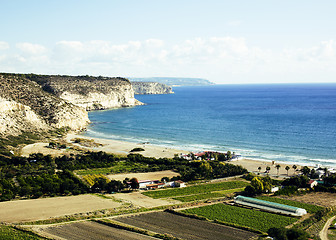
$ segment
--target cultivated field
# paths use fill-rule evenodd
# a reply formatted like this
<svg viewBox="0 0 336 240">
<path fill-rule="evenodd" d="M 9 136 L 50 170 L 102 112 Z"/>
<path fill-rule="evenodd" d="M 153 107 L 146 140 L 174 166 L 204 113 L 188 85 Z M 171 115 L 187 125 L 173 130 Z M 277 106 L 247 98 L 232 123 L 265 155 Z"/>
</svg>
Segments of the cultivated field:
<svg viewBox="0 0 336 240">
<path fill-rule="evenodd" d="M 288 199 L 311 204 L 316 205 L 327 207 L 336 206 L 336 193 L 318 192 L 314 193 L 311 193 L 302 195 L 287 197 L 285 198 Z"/>
<path fill-rule="evenodd" d="M 298 220 L 295 218 L 261 211 L 228 205 L 220 203 L 220 204 L 209 205 L 207 206 L 182 210 L 183 213 L 201 216 L 207 218 L 211 220 L 218 220 L 228 224 L 232 224 L 240 226 L 246 227 L 263 232 L 267 232 L 268 229 L 274 227 L 284 227 L 293 223 Z"/>
<path fill-rule="evenodd" d="M 42 232 L 44 236 L 52 237 L 58 239 L 81 240 L 83 239 L 90 240 L 90 239 L 95 240 L 99 239 L 100 240 L 107 240 L 111 239 L 116 240 L 150 240 L 157 239 L 152 237 L 120 229 L 89 221 L 83 221 L 85 222 L 80 222 L 65 224 L 49 227 L 39 229 L 39 232 Z"/>
<path fill-rule="evenodd" d="M 222 225 L 208 222 L 196 219 L 185 217 L 170 213 L 166 212 L 153 212 L 149 213 L 113 218 L 115 220 L 134 226 L 145 229 L 162 234 L 166 233 L 174 236 L 180 238 L 188 240 L 221 240 L 225 239 L 238 240 L 246 240 L 252 237 L 256 236 L 256 234 L 246 231 Z"/>
<path fill-rule="evenodd" d="M 35 199 L 0 202 L 0 218 L 2 222 L 9 222 L 7 223 L 19 222 L 34 221 L 44 219 L 52 218 L 61 216 L 94 211 L 102 209 L 108 209 L 115 208 L 121 206 L 121 203 L 113 201 L 112 199 L 104 199 L 100 197 L 93 195 L 86 194 L 84 195 L 61 197 L 47 198 Z"/>
<path fill-rule="evenodd" d="M 190 195 L 175 197 L 173 197 L 173 199 L 184 202 L 196 201 L 201 200 L 209 199 L 220 198 L 230 196 L 232 196 L 234 193 L 243 191 L 245 189 L 243 188 L 236 188 L 238 189 L 233 189 L 218 191 L 206 193 L 202 193 Z"/>
<path fill-rule="evenodd" d="M 181 188 L 177 188 L 165 190 L 160 190 L 144 192 L 143 194 L 150 197 L 155 198 L 164 198 L 169 197 L 182 196 L 196 194 L 201 194 L 213 192 L 218 191 L 241 188 L 247 186 L 248 184 L 247 182 L 241 181 L 229 181 L 225 182 L 213 183 L 194 185 L 189 187 Z"/>
<path fill-rule="evenodd" d="M 324 209 L 323 207 L 306 203 L 299 202 L 287 199 L 285 199 L 277 197 L 259 196 L 258 199 L 264 200 L 277 203 L 283 204 L 296 207 L 305 209 L 309 213 L 315 213 L 319 211 Z"/>
<path fill-rule="evenodd" d="M 179 176 L 180 174 L 170 170 L 165 170 L 167 171 L 148 172 L 140 173 L 129 173 L 115 174 L 111 174 L 107 175 L 108 178 L 112 180 L 112 179 L 117 180 L 123 181 L 126 177 L 131 178 L 135 177 L 136 178 L 140 181 L 143 180 L 160 180 L 164 177 L 168 177 L 170 178 L 175 176 Z"/>
<path fill-rule="evenodd" d="M 122 200 L 125 202 L 131 203 L 136 206 L 148 208 L 161 206 L 166 205 L 170 205 L 179 203 L 179 201 L 169 199 L 169 200 L 158 199 L 154 199 L 143 195 L 139 192 L 132 192 L 130 193 L 120 193 L 108 195 L 106 196 L 111 196 L 115 198 L 116 199 Z"/>
<path fill-rule="evenodd" d="M 0 226 L 0 236 L 1 240 L 10 240 L 15 239 L 34 240 L 41 240 L 44 238 L 39 237 L 32 233 L 23 231 L 20 231 L 9 226 L 1 225 Z"/>
</svg>

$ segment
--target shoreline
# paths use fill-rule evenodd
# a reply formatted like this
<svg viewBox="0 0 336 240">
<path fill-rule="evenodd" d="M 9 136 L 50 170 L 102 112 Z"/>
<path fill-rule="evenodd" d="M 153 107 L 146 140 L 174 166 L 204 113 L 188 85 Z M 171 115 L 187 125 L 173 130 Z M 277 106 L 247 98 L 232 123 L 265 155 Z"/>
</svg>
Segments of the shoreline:
<svg viewBox="0 0 336 240">
<path fill-rule="evenodd" d="M 63 139 L 67 143 L 85 150 L 94 151 L 101 151 L 121 155 L 128 155 L 133 148 L 142 148 L 146 151 L 135 152 L 147 157 L 162 158 L 173 158 L 175 154 L 188 154 L 190 151 L 155 145 L 148 143 L 134 142 L 130 142 L 119 140 L 108 139 L 96 137 L 92 137 L 81 135 L 80 133 L 70 132 Z M 305 165 L 294 163 L 277 162 L 267 161 L 245 158 L 241 158 L 241 159 L 229 161 L 229 163 L 236 165 L 240 165 L 247 169 L 248 171 L 256 174 L 265 175 L 266 167 L 269 166 L 270 170 L 268 174 L 272 177 L 276 177 L 283 178 L 299 174 L 292 168 L 293 164 L 297 166 L 297 170 L 300 170 L 303 166 L 307 166 L 313 168 L 314 166 Z M 61 155 L 66 153 L 66 150 L 59 150 L 47 148 L 48 143 L 39 142 L 25 146 L 22 150 L 22 156 L 28 156 L 33 153 L 39 153 L 57 155 Z M 89 140 L 93 140 L 95 146 L 84 146 L 79 143 L 74 143 L 73 139 L 77 138 Z M 275 166 L 279 164 L 280 165 L 279 174 Z M 290 167 L 287 176 L 286 166 Z M 262 167 L 259 172 L 258 167 Z"/>
<path fill-rule="evenodd" d="M 66 142 L 74 145 L 88 150 L 99 151 L 103 151 L 108 153 L 112 153 L 122 155 L 128 155 L 132 149 L 137 148 L 142 148 L 146 151 L 135 152 L 133 153 L 138 153 L 146 157 L 163 158 L 173 158 L 175 154 L 186 154 L 190 152 L 190 151 L 183 150 L 160 146 L 149 144 L 151 143 L 134 142 L 130 142 L 126 141 L 94 137 L 85 136 L 77 133 L 69 133 L 65 138 Z M 95 147 L 86 147 L 76 143 L 70 140 L 77 138 L 92 140 L 96 143 L 100 144 L 103 146 Z"/>
</svg>

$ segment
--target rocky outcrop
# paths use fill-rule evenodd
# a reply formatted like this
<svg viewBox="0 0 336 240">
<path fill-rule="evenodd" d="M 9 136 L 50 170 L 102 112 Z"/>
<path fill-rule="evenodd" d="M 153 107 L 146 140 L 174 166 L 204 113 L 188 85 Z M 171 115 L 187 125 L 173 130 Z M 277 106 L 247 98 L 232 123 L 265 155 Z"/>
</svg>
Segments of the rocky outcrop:
<svg viewBox="0 0 336 240">
<path fill-rule="evenodd" d="M 46 122 L 39 116 L 28 106 L 19 103 L 15 101 L 7 100 L 0 97 L 0 133 L 4 134 L 17 135 L 22 131 L 26 131 L 47 130 L 48 128 Z"/>
<path fill-rule="evenodd" d="M 135 94 L 173 94 L 172 87 L 169 86 L 161 83 L 153 82 L 132 82 L 132 84 L 134 91 Z"/>
<path fill-rule="evenodd" d="M 121 78 L 98 77 L 84 76 L 46 76 L 34 75 L 31 79 L 35 81 L 41 85 L 43 89 L 73 104 L 84 108 L 89 111 L 94 110 L 109 109 L 113 108 L 133 106 L 143 104 L 134 98 L 134 92 L 131 84 L 127 79 Z"/>
<path fill-rule="evenodd" d="M 0 134 L 5 135 L 16 135 L 23 131 L 35 131 L 39 130 L 44 131 L 50 129 L 66 127 L 75 130 L 83 129 L 89 123 L 88 114 L 84 109 L 59 98 L 58 97 L 43 90 L 41 86 L 35 82 L 28 79 L 26 75 L 12 74 L 0 74 Z"/>
<path fill-rule="evenodd" d="M 89 122 L 87 110 L 109 109 L 112 108 L 133 106 L 142 104 L 134 98 L 134 92 L 131 84 L 128 79 L 120 78 L 97 77 L 85 76 L 66 76 L 46 75 L 24 74 L 14 74 L 0 73 L 0 135 L 17 135 L 24 131 L 43 131 L 65 127 L 75 130 L 79 130 L 85 128 Z"/>
</svg>

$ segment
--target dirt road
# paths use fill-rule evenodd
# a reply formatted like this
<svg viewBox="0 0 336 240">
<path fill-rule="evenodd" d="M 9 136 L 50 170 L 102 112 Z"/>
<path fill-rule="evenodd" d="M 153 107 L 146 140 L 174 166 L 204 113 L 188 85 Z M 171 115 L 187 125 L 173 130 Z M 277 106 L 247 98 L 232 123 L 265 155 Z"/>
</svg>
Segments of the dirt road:
<svg viewBox="0 0 336 240">
<path fill-rule="evenodd" d="M 319 235 L 321 239 L 322 240 L 328 240 L 328 230 L 332 222 L 336 217 L 336 216 L 331 217 L 333 218 L 328 219 L 328 221 L 327 221 Z"/>
</svg>

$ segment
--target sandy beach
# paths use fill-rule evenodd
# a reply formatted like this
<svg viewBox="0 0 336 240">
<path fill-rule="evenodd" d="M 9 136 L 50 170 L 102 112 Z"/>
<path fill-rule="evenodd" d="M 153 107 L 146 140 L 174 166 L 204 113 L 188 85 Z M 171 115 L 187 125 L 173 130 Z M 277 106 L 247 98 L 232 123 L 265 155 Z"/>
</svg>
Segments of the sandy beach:
<svg viewBox="0 0 336 240">
<path fill-rule="evenodd" d="M 240 165 L 247 169 L 250 172 L 264 176 L 268 174 L 264 172 L 269 165 L 270 169 L 268 175 L 272 177 L 276 177 L 283 178 L 290 176 L 296 175 L 300 172 L 294 170 L 293 165 L 297 166 L 296 170 L 301 170 L 302 166 L 296 164 L 288 163 L 278 163 L 274 162 L 274 163 L 270 162 L 248 159 L 238 159 L 240 160 L 230 161 L 231 164 Z M 288 176 L 287 174 L 287 170 L 284 168 L 289 165 L 290 169 L 288 171 Z M 277 170 L 276 165 L 280 165 L 279 171 Z M 261 170 L 259 171 L 258 167 L 261 167 Z"/>
<path fill-rule="evenodd" d="M 66 141 L 75 145 L 82 148 L 95 151 L 103 151 L 108 153 L 112 153 L 122 155 L 128 155 L 132 149 L 137 148 L 142 148 L 146 151 L 137 152 L 146 157 L 165 158 L 173 158 L 175 154 L 188 153 L 190 152 L 186 151 L 180 150 L 170 148 L 152 145 L 149 143 L 137 143 L 108 139 L 96 138 L 88 137 L 76 134 L 68 134 L 66 137 Z M 98 147 L 86 147 L 79 144 L 73 143 L 72 139 L 76 139 L 74 138 L 90 139 L 94 140 L 94 142 L 103 145 Z"/>
<path fill-rule="evenodd" d="M 121 155 L 128 155 L 132 149 L 142 147 L 145 151 L 138 152 L 146 157 L 165 158 L 172 158 L 176 154 L 180 155 L 181 153 L 186 154 L 190 151 L 169 148 L 160 146 L 152 145 L 149 143 L 137 143 L 115 140 L 89 137 L 74 133 L 70 133 L 63 139 L 67 142 L 67 146 L 72 146 L 86 150 L 95 151 L 101 151 Z M 281 178 L 297 174 L 292 167 L 295 164 L 289 163 L 275 163 L 257 160 L 245 159 L 234 160 L 236 161 L 230 161 L 230 163 L 243 166 L 249 171 L 261 175 L 266 175 L 265 171 L 268 165 L 270 168 L 269 175 L 275 177 L 279 176 Z M 61 154 L 71 153 L 71 150 L 60 149 L 62 150 L 47 148 L 48 143 L 35 143 L 25 146 L 21 151 L 22 156 L 28 156 L 33 153 L 39 153 L 55 155 L 63 155 Z M 98 146 L 84 146 L 79 143 L 73 143 L 76 138 L 91 140 Z M 279 173 L 275 166 L 279 164 L 280 166 Z M 287 176 L 286 166 L 290 167 Z M 302 168 L 296 164 L 297 170 Z M 259 172 L 258 167 L 262 167 Z"/>
</svg>

